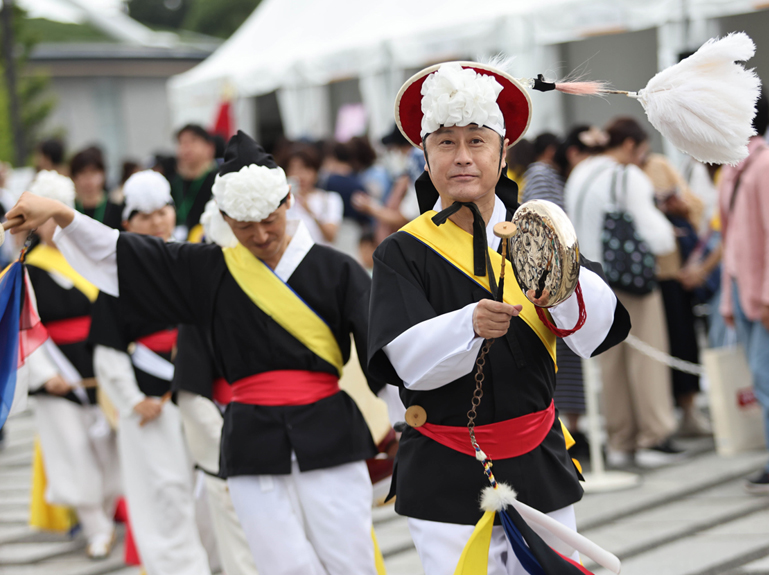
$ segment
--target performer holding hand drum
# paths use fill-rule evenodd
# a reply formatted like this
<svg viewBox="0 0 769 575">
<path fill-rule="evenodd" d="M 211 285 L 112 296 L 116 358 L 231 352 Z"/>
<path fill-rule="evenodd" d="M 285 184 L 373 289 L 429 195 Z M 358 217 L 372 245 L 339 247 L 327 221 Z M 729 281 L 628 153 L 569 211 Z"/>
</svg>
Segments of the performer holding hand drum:
<svg viewBox="0 0 769 575">
<path fill-rule="evenodd" d="M 544 268 L 556 272 L 552 258 L 530 268 L 540 280 L 524 293 L 517 283 L 524 280 L 525 265 L 505 278 L 505 285 L 497 287 L 502 261 L 498 251 L 501 236 L 513 237 L 511 259 L 539 261 L 546 246 L 536 236 L 519 236 L 527 230 L 495 225 L 510 220 L 517 207 L 517 188 L 504 174 L 505 149 L 524 135 L 531 114 L 529 97 L 518 82 L 500 69 L 475 63 L 455 62 L 429 67 L 407 81 L 396 99 L 396 122 L 408 140 L 425 151 L 426 171 L 416 183 L 422 215 L 385 240 L 375 252 L 369 342 L 369 369 L 373 375 L 398 386 L 409 426 L 402 435 L 393 481 L 396 511 L 409 518 L 409 526 L 426 575 L 450 575 L 455 573 L 526 573 L 500 525 L 492 528 L 486 563 L 469 565 L 463 551 L 483 513 L 478 500 L 491 479 L 516 489 L 519 500 L 576 530 L 573 504 L 582 497 L 578 471 L 567 452 L 565 438 L 553 404 L 556 365 L 555 332 L 563 336 L 571 349 L 588 358 L 622 341 L 629 330 L 628 316 L 601 275 L 600 268 L 585 260 L 574 265 L 580 288 L 563 302 L 552 301 Z M 576 561 L 579 555 L 555 542 L 555 547 Z M 474 432 L 468 434 L 468 409 Z M 553 306 L 537 314 L 535 306 Z M 462 557 L 466 570 L 456 568 Z"/>
</svg>

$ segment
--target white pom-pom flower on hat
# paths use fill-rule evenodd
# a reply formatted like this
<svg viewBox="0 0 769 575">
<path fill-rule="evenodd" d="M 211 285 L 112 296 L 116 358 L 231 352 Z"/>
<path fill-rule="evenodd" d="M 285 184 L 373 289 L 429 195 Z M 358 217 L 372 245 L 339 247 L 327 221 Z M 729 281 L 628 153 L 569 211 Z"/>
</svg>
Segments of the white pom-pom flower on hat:
<svg viewBox="0 0 769 575">
<path fill-rule="evenodd" d="M 280 168 L 270 168 L 254 164 L 249 164 L 238 171 L 216 176 L 212 189 L 213 194 L 220 209 L 230 217 L 238 221 L 246 221 L 257 222 L 265 219 L 280 206 L 281 201 L 285 198 L 289 191 L 289 186 L 284 171 Z"/>
<path fill-rule="evenodd" d="M 125 221 L 134 212 L 151 213 L 173 203 L 169 181 L 163 175 L 153 170 L 144 170 L 131 175 L 126 181 L 123 187 L 123 191 L 125 199 L 125 205 L 122 216 Z"/>
<path fill-rule="evenodd" d="M 503 115 L 496 100 L 504 87 L 493 76 L 481 74 L 470 68 L 463 68 L 457 61 L 443 65 L 435 72 L 426 77 L 421 89 L 422 99 L 421 105 L 422 111 L 421 136 L 434 132 L 441 127 L 457 126 L 462 127 L 472 124 L 488 127 L 500 134 L 505 136 L 505 125 Z"/>
<path fill-rule="evenodd" d="M 29 192 L 39 196 L 59 201 L 70 207 L 74 207 L 75 193 L 74 183 L 71 179 L 52 170 L 43 170 L 36 175 L 29 188 Z"/>
<path fill-rule="evenodd" d="M 239 243 L 231 229 L 224 219 L 217 204 L 215 199 L 211 199 L 207 203 L 201 216 L 200 221 L 203 227 L 206 240 L 209 243 L 214 243 L 222 247 L 234 247 Z"/>
</svg>

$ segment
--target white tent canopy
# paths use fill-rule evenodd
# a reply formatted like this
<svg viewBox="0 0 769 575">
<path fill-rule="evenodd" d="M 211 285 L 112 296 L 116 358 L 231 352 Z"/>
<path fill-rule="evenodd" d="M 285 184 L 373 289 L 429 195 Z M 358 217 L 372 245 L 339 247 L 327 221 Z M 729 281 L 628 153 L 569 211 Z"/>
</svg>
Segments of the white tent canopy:
<svg viewBox="0 0 769 575">
<path fill-rule="evenodd" d="M 392 102 L 406 69 L 420 67 L 439 61 L 464 57 L 481 58 L 500 53 L 516 56 L 516 75 L 527 78 L 546 71 L 552 75 L 559 56 L 553 45 L 601 34 L 670 26 L 684 20 L 684 5 L 692 21 L 755 10 L 750 0 L 644 0 L 484 0 L 470 3 L 466 0 L 326 0 L 264 0 L 237 32 L 204 62 L 168 82 L 174 125 L 194 121 L 209 124 L 225 91 L 233 90 L 240 105 L 235 110 L 246 110 L 246 99 L 277 90 L 284 127 L 289 137 L 319 137 L 329 135 L 328 92 L 323 87 L 333 81 L 358 77 L 373 136 L 379 136 L 392 125 Z M 660 35 L 660 63 L 681 48 L 680 31 Z M 557 96 L 549 109 L 536 110 L 541 118 L 558 116 Z M 690 29 L 705 30 L 695 24 Z"/>
</svg>

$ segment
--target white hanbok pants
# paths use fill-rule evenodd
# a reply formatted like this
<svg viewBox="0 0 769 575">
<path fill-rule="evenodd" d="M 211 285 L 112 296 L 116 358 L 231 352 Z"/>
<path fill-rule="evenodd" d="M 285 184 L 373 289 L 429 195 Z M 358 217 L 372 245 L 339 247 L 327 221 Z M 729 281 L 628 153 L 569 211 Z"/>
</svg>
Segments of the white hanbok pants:
<svg viewBox="0 0 769 575">
<path fill-rule="evenodd" d="M 220 561 L 226 575 L 256 575 L 257 571 L 244 533 L 232 503 L 226 481 L 204 473 L 205 487 L 212 525 Z M 184 432 L 191 455 L 198 465 L 210 471 L 217 471 L 219 467 L 220 444 L 223 419 L 218 407 L 207 398 L 185 391 L 179 391 L 177 397 L 179 408 L 184 424 Z"/>
<path fill-rule="evenodd" d="M 408 525 L 425 573 L 425 575 L 453 575 L 463 550 L 474 530 L 474 526 L 444 523 L 408 518 Z M 513 550 L 507 539 L 502 526 L 494 526 L 489 553 L 488 575 L 528 575 L 517 559 Z M 569 506 L 547 514 L 569 528 L 576 530 L 576 520 L 573 506 Z M 558 548 L 558 541 L 549 534 L 538 529 L 538 534 L 550 545 Z M 570 558 L 579 561 L 579 554 L 574 551 Z"/>
<path fill-rule="evenodd" d="M 187 455 L 178 408 L 168 401 L 157 418 L 140 427 L 140 416 L 135 413 L 127 417 L 121 417 L 118 430 L 118 441 L 125 494 L 134 537 L 142 563 L 148 575 L 210 575 L 207 555 L 202 545 L 195 521 L 192 465 Z"/>
<path fill-rule="evenodd" d="M 320 470 L 301 472 L 295 460 L 290 475 L 237 476 L 228 478 L 231 498 L 247 539 L 260 575 L 376 575 L 372 534 L 372 488 L 365 461 L 360 461 Z"/>
<path fill-rule="evenodd" d="M 115 498 L 120 494 L 120 477 L 115 436 L 104 419 L 98 406 L 80 405 L 60 397 L 41 395 L 36 396 L 35 414 L 47 479 L 46 499 L 48 503 L 70 507 L 76 510 L 85 536 L 89 540 L 98 535 L 108 535 L 112 533 Z"/>
</svg>

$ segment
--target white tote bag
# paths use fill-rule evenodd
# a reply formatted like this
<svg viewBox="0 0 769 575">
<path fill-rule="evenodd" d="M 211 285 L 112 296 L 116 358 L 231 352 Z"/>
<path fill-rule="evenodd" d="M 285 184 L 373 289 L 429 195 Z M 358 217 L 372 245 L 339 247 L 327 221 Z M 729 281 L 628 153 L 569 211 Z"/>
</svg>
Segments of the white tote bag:
<svg viewBox="0 0 769 575">
<path fill-rule="evenodd" d="M 708 393 L 717 451 L 719 455 L 729 456 L 742 452 L 765 447 L 762 411 L 753 391 L 753 380 L 743 348 L 739 345 L 704 350 L 701 355 L 709 383 Z"/>
</svg>

